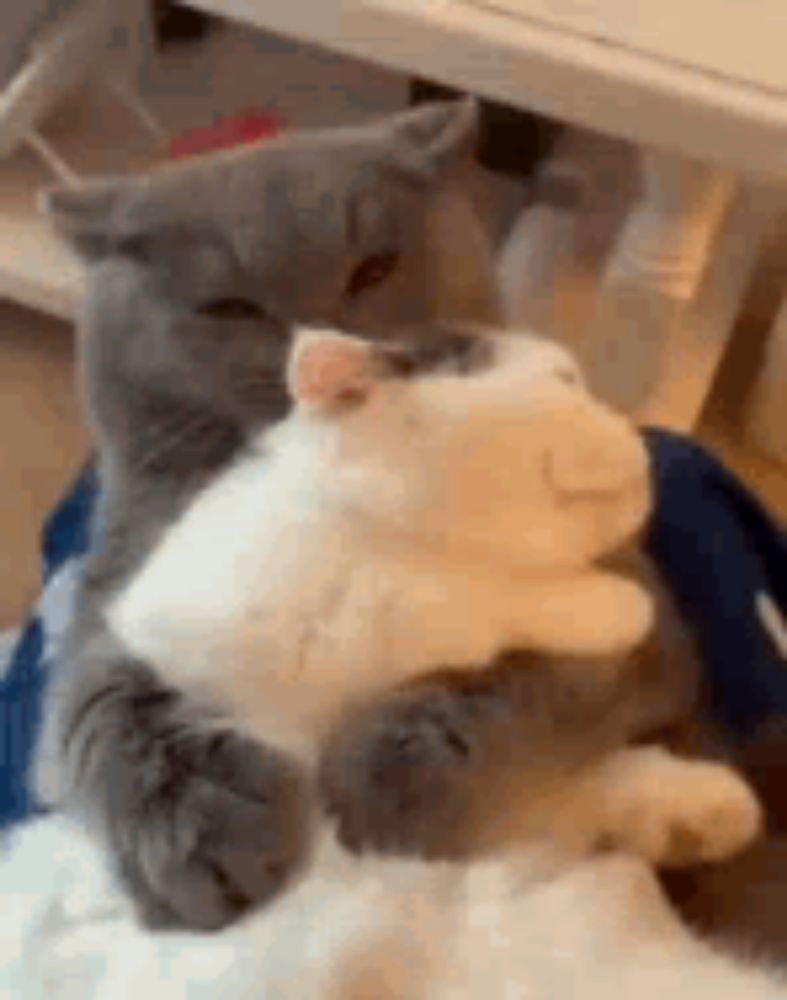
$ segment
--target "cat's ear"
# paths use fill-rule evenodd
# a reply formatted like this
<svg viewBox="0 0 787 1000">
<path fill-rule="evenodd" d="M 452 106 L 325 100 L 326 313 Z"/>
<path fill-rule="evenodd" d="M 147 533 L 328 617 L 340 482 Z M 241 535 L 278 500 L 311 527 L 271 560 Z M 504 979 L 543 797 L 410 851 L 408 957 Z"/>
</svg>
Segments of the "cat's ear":
<svg viewBox="0 0 787 1000">
<path fill-rule="evenodd" d="M 328 330 L 302 329 L 296 336 L 288 366 L 287 379 L 290 395 L 297 405 L 328 412 L 366 401 L 373 390 L 376 381 L 371 346 L 364 341 Z"/>
<path fill-rule="evenodd" d="M 388 123 L 393 144 L 398 155 L 407 162 L 433 172 L 441 172 L 459 163 L 466 162 L 476 151 L 479 133 L 479 104 L 473 97 L 456 100 L 428 103 L 407 111 L 390 119 Z"/>
<path fill-rule="evenodd" d="M 107 179 L 82 182 L 72 186 L 62 186 L 46 189 L 39 194 L 39 209 L 48 216 L 57 232 L 84 258 L 92 259 L 106 255 L 112 244 L 112 236 L 118 209 L 127 196 L 130 185 L 128 181 Z"/>
</svg>

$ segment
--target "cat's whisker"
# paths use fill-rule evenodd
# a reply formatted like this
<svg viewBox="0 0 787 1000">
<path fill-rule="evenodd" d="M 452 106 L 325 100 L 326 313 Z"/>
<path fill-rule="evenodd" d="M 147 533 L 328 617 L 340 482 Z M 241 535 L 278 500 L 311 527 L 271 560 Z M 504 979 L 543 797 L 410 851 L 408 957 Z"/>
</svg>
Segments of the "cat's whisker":
<svg viewBox="0 0 787 1000">
<path fill-rule="evenodd" d="M 156 427 L 156 440 L 154 445 L 137 460 L 136 464 L 140 471 L 147 471 L 165 461 L 173 454 L 182 454 L 181 449 L 191 439 L 202 442 L 205 434 L 209 433 L 214 427 L 213 421 L 202 416 L 196 418 L 192 417 L 185 421 L 175 423 L 170 427 L 160 425 Z M 162 437 L 162 430 L 166 432 Z"/>
</svg>

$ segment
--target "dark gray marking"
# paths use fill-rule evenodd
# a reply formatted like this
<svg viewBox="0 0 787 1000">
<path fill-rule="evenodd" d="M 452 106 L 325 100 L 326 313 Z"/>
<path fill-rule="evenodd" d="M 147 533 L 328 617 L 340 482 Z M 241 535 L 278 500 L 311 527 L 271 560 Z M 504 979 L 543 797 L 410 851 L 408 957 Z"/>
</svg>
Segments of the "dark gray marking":
<svg viewBox="0 0 787 1000">
<path fill-rule="evenodd" d="M 422 331 L 411 331 L 401 338 L 379 344 L 377 350 L 384 374 L 390 377 L 405 379 L 441 372 L 463 375 L 475 374 L 491 366 L 495 358 L 494 339 L 482 331 L 459 326 L 434 325 Z"/>
</svg>

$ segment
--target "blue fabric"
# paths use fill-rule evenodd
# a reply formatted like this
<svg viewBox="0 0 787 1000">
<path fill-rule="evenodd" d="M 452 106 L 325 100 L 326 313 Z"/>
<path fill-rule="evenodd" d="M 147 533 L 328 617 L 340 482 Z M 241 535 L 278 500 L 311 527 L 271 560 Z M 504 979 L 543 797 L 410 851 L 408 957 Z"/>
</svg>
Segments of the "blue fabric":
<svg viewBox="0 0 787 1000">
<path fill-rule="evenodd" d="M 42 659 L 43 643 L 43 629 L 39 620 L 33 620 L 25 629 L 13 655 L 10 667 L 0 686 L 0 830 L 31 815 L 35 811 L 26 786 L 26 781 L 35 734 L 38 726 L 41 702 L 45 679 Z"/>
<path fill-rule="evenodd" d="M 766 592 L 787 619 L 787 533 L 764 510 L 752 494 L 716 459 L 689 438 L 651 429 L 644 434 L 652 459 L 655 507 L 646 542 L 686 617 L 695 629 L 706 666 L 707 707 L 733 739 L 746 740 L 762 724 L 787 712 L 787 666 L 755 612 L 756 593 Z M 44 599 L 24 629 L 5 675 L 0 677 L 0 829 L 29 816 L 36 809 L 26 790 L 26 777 L 40 714 L 41 698 L 48 670 L 56 667 L 46 643 L 60 599 L 47 603 L 46 595 L 57 586 L 57 577 L 86 552 L 95 515 L 97 484 L 93 467 L 85 468 L 45 524 L 42 540 Z"/>
<path fill-rule="evenodd" d="M 92 524 L 92 516 L 97 494 L 97 475 L 93 464 L 88 464 L 80 473 L 60 503 L 49 517 L 44 526 L 42 542 L 43 574 L 45 584 L 69 560 L 84 554 L 88 549 Z"/>
<path fill-rule="evenodd" d="M 758 615 L 755 602 L 758 594 L 767 594 L 787 621 L 787 531 L 770 516 L 754 496 L 717 459 L 688 438 L 660 431 L 645 431 L 651 456 L 655 489 L 655 506 L 646 544 L 669 585 L 682 612 L 694 628 L 706 668 L 705 677 L 709 711 L 735 741 L 745 740 L 767 722 L 787 713 L 787 665 Z"/>
<path fill-rule="evenodd" d="M 47 654 L 47 633 L 56 630 L 55 620 L 63 617 L 67 610 L 58 606 L 64 602 L 66 595 L 61 589 L 53 601 L 42 600 L 22 630 L 4 673 L 0 673 L 0 830 L 28 817 L 38 811 L 27 790 L 27 774 L 39 724 L 43 693 L 50 664 Z M 87 549 L 97 489 L 94 468 L 89 464 L 79 475 L 44 525 L 42 536 L 43 577 L 45 584 L 44 598 L 57 587 L 54 576 L 84 554 Z"/>
</svg>

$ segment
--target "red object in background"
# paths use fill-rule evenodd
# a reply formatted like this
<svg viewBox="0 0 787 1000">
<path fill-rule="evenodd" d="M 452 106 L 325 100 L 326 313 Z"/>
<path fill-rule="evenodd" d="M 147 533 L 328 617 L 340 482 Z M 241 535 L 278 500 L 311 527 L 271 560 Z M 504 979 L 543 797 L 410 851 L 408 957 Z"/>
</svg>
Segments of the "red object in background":
<svg viewBox="0 0 787 1000">
<path fill-rule="evenodd" d="M 222 119 L 210 126 L 194 129 L 177 136 L 170 141 L 169 153 L 170 159 L 178 159 L 211 151 L 233 147 L 275 137 L 280 132 L 280 124 L 272 115 L 254 111 L 250 111 L 239 115 Z"/>
</svg>

